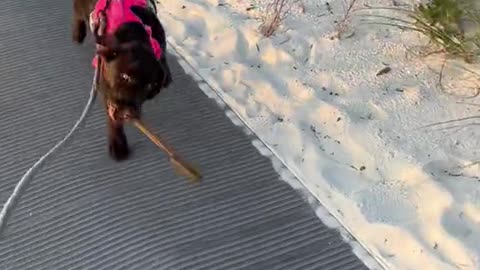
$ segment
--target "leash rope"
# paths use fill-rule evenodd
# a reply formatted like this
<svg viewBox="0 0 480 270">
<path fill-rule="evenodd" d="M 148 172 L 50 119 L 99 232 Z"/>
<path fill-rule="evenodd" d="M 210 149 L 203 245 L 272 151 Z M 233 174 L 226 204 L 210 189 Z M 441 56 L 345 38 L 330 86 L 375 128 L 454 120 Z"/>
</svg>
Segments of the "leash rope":
<svg viewBox="0 0 480 270">
<path fill-rule="evenodd" d="M 33 172 L 43 163 L 46 158 L 47 158 L 65 143 L 73 134 L 84 120 L 92 105 L 95 100 L 96 95 L 97 79 L 99 75 L 99 69 L 98 66 L 95 70 L 95 73 L 91 89 L 89 98 L 85 107 L 81 115 L 67 135 L 45 154 L 31 167 L 27 171 L 22 177 L 20 181 L 16 185 L 14 190 L 4 205 L 0 214 L 0 237 L 7 224 L 8 219 L 11 213 L 14 209 L 21 196 L 25 191 L 31 181 Z"/>
<path fill-rule="evenodd" d="M 94 76 L 90 93 L 89 98 L 79 118 L 71 129 L 64 138 L 39 159 L 27 170 L 15 187 L 13 192 L 5 203 L 0 213 L 0 238 L 7 225 L 8 219 L 15 208 L 22 195 L 28 187 L 32 179 L 32 176 L 34 172 L 45 160 L 65 143 L 66 143 L 85 119 L 95 100 L 96 96 L 99 79 L 100 77 L 101 57 L 97 56 L 97 66 L 95 70 Z M 107 0 L 105 6 L 100 15 L 98 28 L 94 34 L 96 37 L 103 36 L 105 31 L 107 22 L 106 21 L 105 10 L 109 7 L 111 0 Z"/>
</svg>

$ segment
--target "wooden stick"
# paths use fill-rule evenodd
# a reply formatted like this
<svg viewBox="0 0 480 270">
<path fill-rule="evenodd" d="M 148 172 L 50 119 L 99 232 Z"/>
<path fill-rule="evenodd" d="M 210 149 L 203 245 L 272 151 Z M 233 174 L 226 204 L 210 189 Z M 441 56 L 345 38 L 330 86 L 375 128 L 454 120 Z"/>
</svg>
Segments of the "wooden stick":
<svg viewBox="0 0 480 270">
<path fill-rule="evenodd" d="M 133 124 L 143 133 L 156 145 L 164 151 L 169 157 L 174 155 L 175 154 L 172 148 L 161 142 L 159 138 L 151 132 L 141 120 L 133 120 Z"/>
<path fill-rule="evenodd" d="M 154 133 L 150 131 L 142 121 L 138 119 L 132 121 L 135 127 L 136 127 L 149 138 L 152 142 L 166 153 L 169 157 L 172 164 L 177 172 L 178 173 L 186 176 L 193 181 L 199 181 L 202 177 L 198 170 L 184 161 L 178 157 L 173 148 L 162 142 Z"/>
</svg>

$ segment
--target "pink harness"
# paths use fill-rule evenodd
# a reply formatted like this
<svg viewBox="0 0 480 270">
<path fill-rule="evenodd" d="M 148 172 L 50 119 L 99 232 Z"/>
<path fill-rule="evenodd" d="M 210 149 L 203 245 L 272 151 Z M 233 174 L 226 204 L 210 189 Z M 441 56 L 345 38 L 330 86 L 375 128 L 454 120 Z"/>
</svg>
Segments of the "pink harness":
<svg viewBox="0 0 480 270">
<path fill-rule="evenodd" d="M 138 6 L 148 8 L 147 0 L 110 0 L 110 5 L 105 11 L 106 16 L 107 20 L 107 25 L 105 30 L 105 34 L 109 35 L 114 33 L 122 24 L 130 22 L 137 22 L 143 24 L 140 18 L 133 13 L 130 8 L 133 6 Z M 148 34 L 150 38 L 150 43 L 156 58 L 159 60 L 162 55 L 162 50 L 157 40 L 152 37 L 152 29 L 147 25 L 143 25 Z M 95 7 L 91 14 L 91 19 L 96 22 L 98 22 L 99 12 L 105 8 L 106 4 L 106 0 L 97 0 Z M 91 64 L 96 68 L 97 62 L 97 56 L 96 54 Z"/>
</svg>

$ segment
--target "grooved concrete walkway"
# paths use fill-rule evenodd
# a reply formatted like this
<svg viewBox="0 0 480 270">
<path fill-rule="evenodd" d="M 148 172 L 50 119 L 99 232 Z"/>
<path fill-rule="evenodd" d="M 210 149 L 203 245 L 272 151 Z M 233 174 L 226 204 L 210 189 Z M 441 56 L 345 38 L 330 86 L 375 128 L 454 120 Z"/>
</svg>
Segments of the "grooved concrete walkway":
<svg viewBox="0 0 480 270">
<path fill-rule="evenodd" d="M 147 106 L 145 113 L 150 126 L 163 135 L 188 158 L 199 163 L 205 176 L 203 183 L 193 187 L 174 175 L 162 153 L 135 130 L 129 128 L 128 133 L 134 154 L 128 162 L 116 163 L 107 158 L 103 110 L 97 102 L 87 121 L 71 141 L 49 160 L 44 168 L 38 172 L 11 219 L 4 239 L 0 239 L 0 270 L 66 270 L 71 269 L 94 270 L 136 269 L 141 270 L 178 269 L 260 269 L 322 269 L 364 269 L 363 265 L 340 238 L 337 232 L 326 228 L 299 194 L 278 178 L 268 159 L 259 155 L 247 136 L 231 123 L 214 101 L 208 98 L 183 71 L 175 60 L 171 59 L 176 84 Z M 72 43 L 70 37 L 70 0 L 3 0 L 0 11 L 0 174 L 0 203 L 4 203 L 22 174 L 43 154 L 65 135 L 79 116 L 87 99 L 93 73 L 90 66 L 92 46 L 79 47 Z"/>
</svg>

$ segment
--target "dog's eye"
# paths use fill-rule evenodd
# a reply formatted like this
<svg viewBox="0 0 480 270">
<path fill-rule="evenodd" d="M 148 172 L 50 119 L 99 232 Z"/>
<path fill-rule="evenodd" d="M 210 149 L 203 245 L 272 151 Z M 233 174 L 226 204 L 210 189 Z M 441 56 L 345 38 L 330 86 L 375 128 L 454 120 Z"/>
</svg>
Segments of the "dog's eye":
<svg viewBox="0 0 480 270">
<path fill-rule="evenodd" d="M 122 73 L 121 75 L 121 79 L 127 82 L 128 83 L 132 83 L 133 80 L 132 77 L 125 73 Z"/>
</svg>

